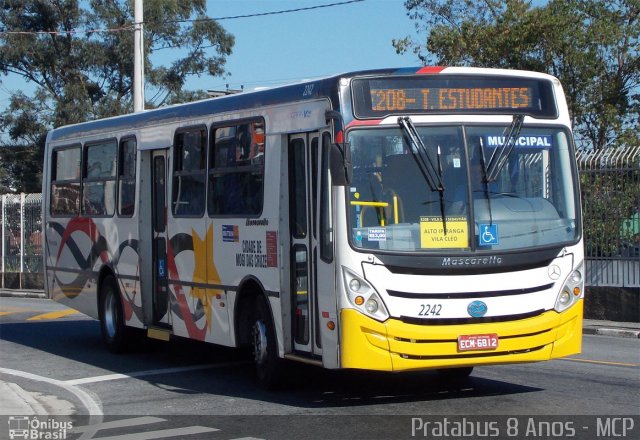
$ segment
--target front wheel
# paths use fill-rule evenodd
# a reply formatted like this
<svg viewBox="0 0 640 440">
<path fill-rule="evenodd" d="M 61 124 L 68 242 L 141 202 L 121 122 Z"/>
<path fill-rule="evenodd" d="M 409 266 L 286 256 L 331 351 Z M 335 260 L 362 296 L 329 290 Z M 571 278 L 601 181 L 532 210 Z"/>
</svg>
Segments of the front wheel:
<svg viewBox="0 0 640 440">
<path fill-rule="evenodd" d="M 105 344 L 110 351 L 116 353 L 122 353 L 127 347 L 128 341 L 123 309 L 121 301 L 120 294 L 117 284 L 113 276 L 107 275 L 103 281 L 100 289 L 99 306 L 99 314 L 102 338 Z"/>
<path fill-rule="evenodd" d="M 266 300 L 262 296 L 256 300 L 254 317 L 251 329 L 251 338 L 253 354 L 258 380 L 266 389 L 273 389 L 278 387 L 281 383 L 282 378 L 283 362 L 278 356 L 278 351 L 274 325 Z"/>
</svg>

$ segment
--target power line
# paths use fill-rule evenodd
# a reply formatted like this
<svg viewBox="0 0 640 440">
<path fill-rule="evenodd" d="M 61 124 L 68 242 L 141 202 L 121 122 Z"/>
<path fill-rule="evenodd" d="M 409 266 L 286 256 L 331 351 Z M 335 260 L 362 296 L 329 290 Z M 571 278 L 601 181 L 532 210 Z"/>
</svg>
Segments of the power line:
<svg viewBox="0 0 640 440">
<path fill-rule="evenodd" d="M 251 18 L 265 16 L 276 15 L 288 13 L 299 12 L 344 5 L 361 2 L 366 0 L 349 0 L 328 4 L 320 5 L 284 10 L 250 14 L 231 16 L 211 18 L 181 20 L 167 21 L 162 23 L 184 23 L 189 22 L 214 21 L 230 20 L 232 19 Z"/>
<path fill-rule="evenodd" d="M 218 21 L 268 16 L 307 11 L 325 8 L 333 7 L 362 2 L 367 0 L 348 0 L 344 1 L 306 7 L 283 10 L 232 16 L 215 17 L 211 18 L 210 17 L 194 19 L 174 20 L 163 21 L 162 24 L 191 23 L 210 21 Z M 80 34 L 105 33 L 130 31 L 135 30 L 134 24 L 115 28 L 100 29 L 78 30 L 50 31 L 17 31 L 0 30 L 0 35 L 57 35 Z M 147 21 L 142 24 L 149 24 Z"/>
</svg>

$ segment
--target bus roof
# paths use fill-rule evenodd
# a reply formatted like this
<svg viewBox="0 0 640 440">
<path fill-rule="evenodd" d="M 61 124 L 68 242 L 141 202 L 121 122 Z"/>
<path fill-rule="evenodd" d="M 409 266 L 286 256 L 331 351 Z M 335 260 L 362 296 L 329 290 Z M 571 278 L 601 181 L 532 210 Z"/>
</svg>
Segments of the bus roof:
<svg viewBox="0 0 640 440">
<path fill-rule="evenodd" d="M 445 67 L 430 66 L 424 67 L 378 69 L 351 72 L 313 79 L 281 86 L 168 106 L 150 110 L 59 127 L 49 131 L 48 142 L 64 141 L 82 137 L 126 130 L 130 131 L 145 127 L 187 119 L 194 119 L 218 113 L 259 108 L 264 106 L 280 104 L 297 101 L 324 98 L 330 99 L 334 108 L 338 107 L 338 86 L 341 79 L 371 76 L 402 76 L 426 74 L 464 74 L 502 76 L 522 76 L 553 79 L 550 75 L 533 72 L 513 70 L 463 67 Z M 312 91 L 307 86 L 314 84 Z"/>
</svg>

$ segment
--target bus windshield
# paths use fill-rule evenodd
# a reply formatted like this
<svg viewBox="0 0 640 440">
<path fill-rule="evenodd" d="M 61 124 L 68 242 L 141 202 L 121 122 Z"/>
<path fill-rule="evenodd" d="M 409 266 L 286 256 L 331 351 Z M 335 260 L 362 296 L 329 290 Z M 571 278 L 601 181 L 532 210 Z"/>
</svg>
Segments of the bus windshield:
<svg viewBox="0 0 640 440">
<path fill-rule="evenodd" d="M 417 151 L 410 135 L 400 127 L 353 130 L 349 135 L 353 167 L 353 179 L 349 189 L 348 206 L 353 247 L 371 250 L 429 253 L 522 249 L 572 242 L 578 239 L 578 213 L 574 173 L 571 163 L 570 135 L 566 129 L 555 127 L 523 127 L 510 143 L 514 148 L 501 148 L 508 139 L 509 126 L 452 125 L 448 126 L 417 126 L 416 131 L 424 146 Z M 429 174 L 420 163 L 420 154 L 430 156 L 442 184 L 441 188 L 434 188 Z M 487 167 L 496 151 L 506 153 L 501 165 L 489 179 Z"/>
</svg>

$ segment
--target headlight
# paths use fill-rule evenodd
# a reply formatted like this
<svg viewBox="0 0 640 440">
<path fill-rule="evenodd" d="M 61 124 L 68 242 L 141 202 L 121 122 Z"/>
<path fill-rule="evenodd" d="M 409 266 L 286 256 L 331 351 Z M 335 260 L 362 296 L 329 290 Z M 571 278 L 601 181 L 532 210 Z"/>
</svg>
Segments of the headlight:
<svg viewBox="0 0 640 440">
<path fill-rule="evenodd" d="M 347 295 L 351 304 L 359 311 L 379 321 L 385 321 L 389 316 L 387 309 L 379 295 L 371 285 L 366 281 L 349 269 L 342 267 L 345 286 L 347 286 Z"/>
<path fill-rule="evenodd" d="M 563 306 L 570 304 L 571 300 L 571 293 L 565 290 L 563 290 L 560 295 L 558 299 L 559 304 Z"/>
<path fill-rule="evenodd" d="M 371 314 L 375 314 L 378 310 L 378 303 L 374 298 L 370 298 L 365 304 L 365 309 Z"/>
<path fill-rule="evenodd" d="M 581 269 L 577 269 L 571 273 L 571 282 L 576 284 L 582 282 L 583 277 Z"/>
<path fill-rule="evenodd" d="M 583 297 L 584 288 L 583 263 L 581 263 L 567 278 L 556 300 L 555 309 L 556 311 L 561 312 L 567 309 L 575 303 L 579 299 Z"/>
</svg>

